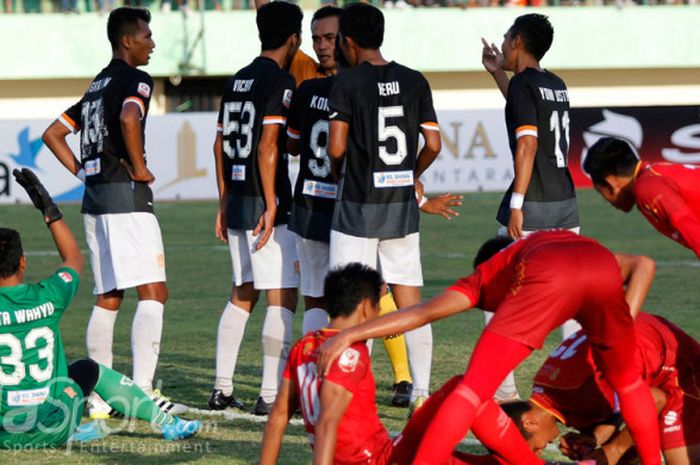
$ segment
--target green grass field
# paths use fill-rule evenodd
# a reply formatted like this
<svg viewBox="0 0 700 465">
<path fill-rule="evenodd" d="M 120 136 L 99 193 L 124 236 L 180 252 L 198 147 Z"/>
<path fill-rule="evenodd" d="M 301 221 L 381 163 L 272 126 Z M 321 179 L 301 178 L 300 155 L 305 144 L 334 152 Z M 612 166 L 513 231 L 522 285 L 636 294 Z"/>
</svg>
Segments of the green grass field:
<svg viewBox="0 0 700 465">
<path fill-rule="evenodd" d="M 216 207 L 215 202 L 191 203 L 159 203 L 157 211 L 164 237 L 170 296 L 166 309 L 158 375 L 165 393 L 176 400 L 198 408 L 205 408 L 214 378 L 216 329 L 220 313 L 230 292 L 230 258 L 226 247 L 215 239 L 212 229 Z M 110 424 L 121 431 L 104 440 L 82 448 L 0 453 L 0 463 L 43 464 L 151 464 L 191 463 L 206 464 L 251 464 L 257 462 L 262 434 L 263 424 L 240 419 L 228 420 L 218 417 L 201 417 L 207 422 L 205 430 L 194 440 L 177 444 L 167 444 L 143 422 L 127 425 L 113 420 Z M 657 260 L 657 277 L 644 309 L 670 318 L 696 338 L 700 337 L 700 321 L 698 317 L 700 264 L 692 253 L 654 231 L 638 213 L 622 214 L 606 204 L 592 191 L 581 191 L 579 200 L 583 233 L 597 239 L 613 250 L 650 255 Z M 470 273 L 472 256 L 480 244 L 496 231 L 495 212 L 500 198 L 499 194 L 470 194 L 465 196 L 460 218 L 449 221 L 436 217 L 422 217 L 422 257 L 426 284 L 423 291 L 424 299 L 433 296 L 461 276 Z M 483 326 L 483 315 L 476 310 L 433 325 L 434 343 L 432 389 L 465 369 L 471 349 Z M 36 281 L 48 275 L 59 262 L 48 233 L 36 211 L 28 206 L 2 206 L 0 210 L 0 226 L 20 229 L 29 264 L 27 281 Z M 258 395 L 261 365 L 261 327 L 265 308 L 261 302 L 250 320 L 238 363 L 235 384 L 236 395 L 250 406 Z M 91 271 L 87 268 L 78 295 L 64 318 L 62 328 L 68 359 L 73 360 L 86 356 L 84 333 L 93 302 Z M 389 430 L 400 431 L 405 422 L 406 410 L 388 407 L 392 378 L 388 361 L 381 344 L 374 344 L 373 360 L 381 419 Z M 126 299 L 117 322 L 114 349 L 116 370 L 131 374 L 129 334 L 136 300 L 132 291 Z M 282 464 L 310 463 L 311 457 L 302 426 L 292 426 L 288 431 L 280 460 Z M 557 334 L 551 336 L 545 349 L 533 355 L 516 370 L 521 394 L 529 394 L 529 379 L 560 338 Z M 65 217 L 86 249 L 78 205 L 64 206 Z M 300 336 L 301 320 L 298 316 L 294 336 Z"/>
</svg>

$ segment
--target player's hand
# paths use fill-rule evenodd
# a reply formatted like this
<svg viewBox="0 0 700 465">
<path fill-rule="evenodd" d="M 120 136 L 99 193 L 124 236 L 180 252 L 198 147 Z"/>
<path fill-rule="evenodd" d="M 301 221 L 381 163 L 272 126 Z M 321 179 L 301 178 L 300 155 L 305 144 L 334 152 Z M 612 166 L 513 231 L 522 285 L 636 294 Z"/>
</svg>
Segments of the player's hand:
<svg viewBox="0 0 700 465">
<path fill-rule="evenodd" d="M 462 206 L 461 200 L 464 196 L 460 195 L 452 195 L 450 192 L 445 194 L 439 195 L 428 199 L 426 203 L 420 208 L 423 212 L 431 214 L 439 215 L 450 221 L 452 217 L 459 216 L 459 212 L 453 210 L 450 207 Z"/>
<path fill-rule="evenodd" d="M 60 210 L 53 200 L 48 192 L 36 175 L 32 171 L 27 168 L 23 168 L 22 170 L 14 169 L 13 174 L 16 180 L 25 190 L 36 208 L 41 211 L 45 222 L 48 225 L 56 221 L 60 220 L 63 216 Z"/>
<path fill-rule="evenodd" d="M 218 211 L 216 216 L 215 225 L 215 234 L 217 238 L 224 242 L 228 244 L 228 237 L 227 233 L 228 229 L 227 224 L 227 220 L 225 207 L 221 207 Z"/>
<path fill-rule="evenodd" d="M 256 250 L 262 249 L 267 243 L 273 232 L 274 225 L 276 214 L 276 209 L 267 209 L 261 216 L 257 225 L 253 232 L 253 236 L 257 236 L 260 235 L 255 245 Z"/>
<path fill-rule="evenodd" d="M 325 341 L 318 349 L 318 359 L 317 364 L 319 373 L 324 377 L 328 374 L 333 363 L 351 344 L 346 341 L 341 333 Z"/>
<path fill-rule="evenodd" d="M 127 171 L 130 177 L 133 181 L 138 182 L 146 183 L 150 185 L 156 180 L 154 176 L 146 166 L 141 170 L 137 170 L 131 165 L 122 158 L 121 163 Z"/>
<path fill-rule="evenodd" d="M 570 432 L 561 437 L 559 448 L 562 453 L 571 459 L 576 460 L 580 460 L 592 453 L 595 449 L 597 445 L 595 437 L 578 433 Z"/>
<path fill-rule="evenodd" d="M 503 55 L 500 49 L 494 44 L 489 44 L 483 37 L 481 39 L 483 45 L 482 54 L 482 63 L 484 67 L 488 72 L 492 74 L 502 69 L 503 59 Z"/>
<path fill-rule="evenodd" d="M 523 214 L 521 209 L 510 209 L 510 216 L 508 225 L 507 230 L 510 237 L 514 239 L 520 239 L 523 235 L 522 229 L 523 223 Z"/>
</svg>

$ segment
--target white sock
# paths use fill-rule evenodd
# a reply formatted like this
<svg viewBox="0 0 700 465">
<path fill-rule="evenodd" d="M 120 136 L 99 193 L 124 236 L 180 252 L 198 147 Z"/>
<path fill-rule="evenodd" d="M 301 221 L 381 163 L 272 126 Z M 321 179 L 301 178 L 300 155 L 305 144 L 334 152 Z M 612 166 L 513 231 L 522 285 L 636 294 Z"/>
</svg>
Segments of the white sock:
<svg viewBox="0 0 700 465">
<path fill-rule="evenodd" d="M 309 333 L 320 329 L 325 328 L 329 325 L 329 318 L 328 314 L 324 309 L 318 308 L 312 308 L 305 311 L 303 317 L 303 336 Z"/>
<path fill-rule="evenodd" d="M 499 387 L 495 395 L 496 398 L 501 399 L 510 399 L 518 396 L 518 393 L 514 375 L 514 373 L 512 370 L 505 378 Z M 484 311 L 484 317 L 486 326 L 490 322 L 495 313 L 491 312 Z"/>
<path fill-rule="evenodd" d="M 262 331 L 263 355 L 263 371 L 260 395 L 265 402 L 271 403 L 275 400 L 291 343 L 294 315 L 292 311 L 279 306 L 268 306 L 267 309 Z"/>
<path fill-rule="evenodd" d="M 429 393 L 430 378 L 432 359 L 432 350 L 433 342 L 431 326 L 429 323 L 421 327 L 405 333 L 405 338 L 413 382 L 413 391 L 411 397 L 411 402 L 420 396 L 427 397 Z"/>
<path fill-rule="evenodd" d="M 93 308 L 87 327 L 86 334 L 86 343 L 88 355 L 91 359 L 110 368 L 112 367 L 113 359 L 112 347 L 113 343 L 113 331 L 118 312 L 106 309 L 96 305 Z"/>
<path fill-rule="evenodd" d="M 561 327 L 562 335 L 562 340 L 566 340 L 573 334 L 578 331 L 582 329 L 581 325 L 575 320 L 571 319 L 565 322 Z"/>
<path fill-rule="evenodd" d="M 133 379 L 136 385 L 149 395 L 153 392 L 153 381 L 158 360 L 163 323 L 163 315 L 164 305 L 158 301 L 150 300 L 144 300 L 138 302 L 132 325 L 131 340 L 133 363 Z"/>
<path fill-rule="evenodd" d="M 250 315 L 249 313 L 229 301 L 226 305 L 222 313 L 218 326 L 216 352 L 216 375 L 214 387 L 223 391 L 224 396 L 231 396 L 233 392 L 233 384 L 232 380 L 235 369 L 240 346 L 244 335 L 246 324 Z"/>
</svg>

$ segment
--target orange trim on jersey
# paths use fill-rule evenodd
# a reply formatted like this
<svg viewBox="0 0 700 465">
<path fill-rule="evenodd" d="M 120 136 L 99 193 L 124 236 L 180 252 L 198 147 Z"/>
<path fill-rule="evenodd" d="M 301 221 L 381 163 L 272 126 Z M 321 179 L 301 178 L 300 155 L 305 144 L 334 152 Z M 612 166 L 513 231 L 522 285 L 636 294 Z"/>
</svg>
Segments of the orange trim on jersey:
<svg viewBox="0 0 700 465">
<path fill-rule="evenodd" d="M 287 119 L 281 116 L 276 116 L 272 115 L 274 116 L 265 116 L 263 119 L 263 121 L 271 120 L 274 119 L 285 120 Z"/>
<path fill-rule="evenodd" d="M 419 125 L 422 127 L 429 130 L 439 131 L 439 127 L 438 123 L 434 122 L 424 122 Z"/>
<path fill-rule="evenodd" d="M 519 127 L 517 127 L 515 132 L 517 133 L 522 131 L 526 131 L 528 130 L 537 132 L 538 130 L 537 126 L 531 125 L 524 125 Z"/>
<path fill-rule="evenodd" d="M 565 425 L 567 424 L 565 420 L 562 415 L 558 412 L 550 408 L 546 407 L 540 403 L 536 401 L 533 397 L 530 397 L 529 401 L 551 414 L 558 420 L 563 424 Z"/>
<path fill-rule="evenodd" d="M 139 98 L 134 96 L 131 96 L 126 98 L 123 102 L 122 106 L 123 106 L 128 103 L 134 103 L 138 105 L 140 109 L 142 117 L 145 115 L 145 106 L 143 101 Z"/>
<path fill-rule="evenodd" d="M 75 130 L 79 129 L 77 125 L 66 113 L 62 113 L 61 116 L 64 120 L 70 124 Z"/>
<path fill-rule="evenodd" d="M 300 131 L 294 129 L 288 126 L 287 131 L 290 133 L 294 135 L 298 136 L 300 135 Z"/>
</svg>

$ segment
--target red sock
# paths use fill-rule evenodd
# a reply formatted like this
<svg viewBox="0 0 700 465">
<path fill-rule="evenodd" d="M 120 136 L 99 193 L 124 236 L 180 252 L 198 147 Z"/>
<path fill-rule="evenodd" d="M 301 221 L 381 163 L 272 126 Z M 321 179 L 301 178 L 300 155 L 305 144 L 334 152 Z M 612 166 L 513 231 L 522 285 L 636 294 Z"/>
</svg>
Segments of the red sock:
<svg viewBox="0 0 700 465">
<path fill-rule="evenodd" d="M 490 400 L 504 377 L 531 353 L 531 349 L 523 344 L 487 330 L 483 332 L 472 354 L 469 365 L 462 383 L 447 397 L 428 427 L 418 449 L 414 463 L 419 465 L 442 464 L 448 460 L 454 448 L 466 434 L 471 426 L 478 409 L 486 400 Z M 497 423 L 490 426 L 497 430 L 502 428 Z M 520 456 L 516 463 L 525 463 Z M 507 447 L 503 443 L 499 447 Z M 495 452 L 501 452 L 495 447 Z M 531 457 L 537 457 L 530 452 Z"/>
<path fill-rule="evenodd" d="M 633 438 L 643 465 L 661 465 L 660 442 L 656 406 L 648 386 L 643 380 L 635 367 L 634 358 L 635 343 L 634 332 L 630 331 L 631 336 L 611 348 L 601 348 L 594 346 L 594 353 L 605 378 L 617 393 L 620 403 L 621 414 Z"/>
<path fill-rule="evenodd" d="M 534 454 L 515 424 L 493 400 L 488 400 L 482 404 L 472 425 L 471 429 L 473 433 L 485 447 L 495 452 L 508 463 L 541 465 L 545 462 Z"/>
</svg>

